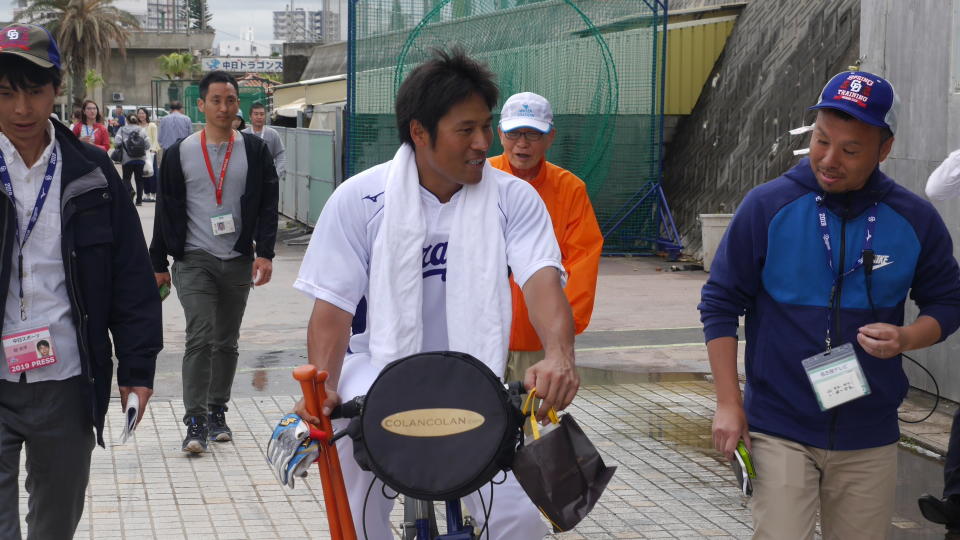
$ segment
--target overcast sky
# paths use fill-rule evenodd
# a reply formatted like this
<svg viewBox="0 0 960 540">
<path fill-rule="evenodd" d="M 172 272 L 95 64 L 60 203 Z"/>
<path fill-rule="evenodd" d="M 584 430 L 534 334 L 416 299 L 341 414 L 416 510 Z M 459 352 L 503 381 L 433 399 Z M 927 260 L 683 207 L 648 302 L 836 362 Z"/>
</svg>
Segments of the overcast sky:
<svg viewBox="0 0 960 540">
<path fill-rule="evenodd" d="M 208 0 L 208 5 L 213 15 L 212 24 L 217 31 L 215 44 L 222 40 L 226 41 L 239 40 L 248 28 L 253 28 L 255 41 L 268 42 L 273 39 L 273 10 L 282 10 L 291 0 Z M 146 11 L 146 0 L 115 0 L 115 6 L 133 11 Z M 321 9 L 324 0 L 294 0 L 296 8 L 302 8 L 309 11 Z M 0 0 L 0 20 L 10 20 L 15 0 Z"/>
</svg>

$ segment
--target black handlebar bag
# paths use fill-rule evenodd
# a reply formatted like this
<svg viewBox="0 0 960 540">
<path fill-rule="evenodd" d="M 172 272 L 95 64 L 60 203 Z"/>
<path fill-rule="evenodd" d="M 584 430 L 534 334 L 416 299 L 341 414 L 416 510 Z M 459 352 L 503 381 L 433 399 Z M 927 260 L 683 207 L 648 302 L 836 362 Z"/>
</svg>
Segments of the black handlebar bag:
<svg viewBox="0 0 960 540">
<path fill-rule="evenodd" d="M 424 500 L 448 500 L 463 497 L 489 482 L 500 470 L 509 469 L 521 436 L 522 417 L 499 379 L 486 365 L 469 355 L 455 352 L 427 352 L 406 357 L 388 364 L 371 386 L 365 398 L 358 425 L 350 429 L 354 444 L 354 456 L 361 468 L 372 472 L 393 490 L 411 497 Z"/>
</svg>

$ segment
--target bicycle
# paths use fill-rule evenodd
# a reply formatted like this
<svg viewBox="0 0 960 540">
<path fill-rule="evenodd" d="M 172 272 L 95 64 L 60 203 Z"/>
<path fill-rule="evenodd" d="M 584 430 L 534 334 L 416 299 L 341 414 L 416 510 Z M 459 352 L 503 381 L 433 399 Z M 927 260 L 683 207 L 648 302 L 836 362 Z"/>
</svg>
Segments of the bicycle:
<svg viewBox="0 0 960 540">
<path fill-rule="evenodd" d="M 469 355 L 450 352 L 433 352 L 408 356 L 385 367 L 365 395 L 339 405 L 320 427 L 321 454 L 318 460 L 326 505 L 334 540 L 356 538 L 345 493 L 334 441 L 348 435 L 354 441 L 354 454 L 358 464 L 395 492 L 416 500 L 410 512 L 417 540 L 477 540 L 486 531 L 489 538 L 489 513 L 481 495 L 481 504 L 484 509 L 484 528 L 476 535 L 472 524 L 464 523 L 460 499 L 493 481 L 498 472 L 509 470 L 513 455 L 522 435 L 522 382 L 505 385 L 484 365 Z M 313 414 L 326 397 L 321 386 L 327 375 L 310 366 L 299 366 L 293 376 L 301 382 L 308 411 Z M 429 514 L 435 500 L 444 502 L 446 509 L 446 535 L 437 535 Z M 334 434 L 329 424 L 331 418 L 350 419 L 349 427 Z M 442 474 L 437 473 L 438 463 L 447 464 Z"/>
</svg>

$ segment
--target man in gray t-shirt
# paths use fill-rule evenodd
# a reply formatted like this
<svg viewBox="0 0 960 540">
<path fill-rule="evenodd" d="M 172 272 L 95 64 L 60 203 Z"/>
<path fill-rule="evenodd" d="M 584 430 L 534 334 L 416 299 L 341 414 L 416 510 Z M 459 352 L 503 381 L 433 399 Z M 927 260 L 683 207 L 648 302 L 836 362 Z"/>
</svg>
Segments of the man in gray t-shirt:
<svg viewBox="0 0 960 540">
<path fill-rule="evenodd" d="M 203 129 L 170 146 L 161 167 L 154 233 L 150 249 L 157 285 L 174 285 L 186 319 L 186 343 L 182 367 L 184 416 L 187 432 L 182 451 L 200 453 L 207 450 L 207 440 L 228 441 L 233 437 L 225 418 L 237 364 L 239 332 L 251 285 L 265 285 L 271 277 L 277 226 L 278 181 L 269 148 L 258 137 L 233 130 L 232 122 L 240 107 L 237 81 L 224 71 L 212 71 L 200 81 L 198 107 L 208 120 Z M 168 269 L 168 256 L 174 257 L 172 272 Z"/>
<path fill-rule="evenodd" d="M 250 106 L 249 114 L 251 125 L 242 132 L 253 134 L 261 138 L 266 144 L 269 149 L 274 161 L 278 178 L 284 178 L 286 163 L 285 149 L 279 133 L 274 129 L 265 125 L 266 119 L 266 107 L 262 104 L 258 102 Z"/>
</svg>

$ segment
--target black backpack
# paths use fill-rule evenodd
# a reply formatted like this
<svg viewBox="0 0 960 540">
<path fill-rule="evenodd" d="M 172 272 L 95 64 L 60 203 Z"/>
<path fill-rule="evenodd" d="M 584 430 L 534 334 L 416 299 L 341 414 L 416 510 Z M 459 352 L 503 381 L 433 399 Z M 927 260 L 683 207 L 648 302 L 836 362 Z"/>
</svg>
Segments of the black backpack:
<svg viewBox="0 0 960 540">
<path fill-rule="evenodd" d="M 145 137 L 140 129 L 137 129 L 128 131 L 123 140 L 123 147 L 128 156 L 132 158 L 140 158 L 145 157 L 148 147 Z"/>
</svg>

